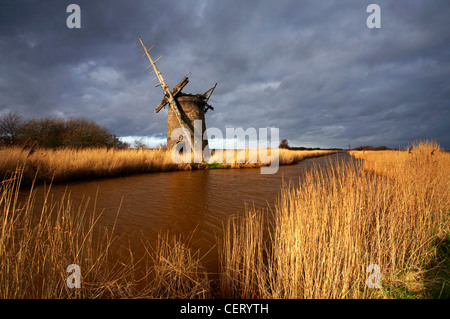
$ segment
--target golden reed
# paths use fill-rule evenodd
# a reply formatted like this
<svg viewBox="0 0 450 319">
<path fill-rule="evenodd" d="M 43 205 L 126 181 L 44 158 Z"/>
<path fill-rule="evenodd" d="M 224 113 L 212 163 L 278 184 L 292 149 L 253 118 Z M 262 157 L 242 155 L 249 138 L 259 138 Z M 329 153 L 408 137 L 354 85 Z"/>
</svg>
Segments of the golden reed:
<svg viewBox="0 0 450 319">
<path fill-rule="evenodd" d="M 250 211 L 243 217 L 230 220 L 225 227 L 225 235 L 220 245 L 222 269 L 221 278 L 222 295 L 231 298 L 370 298 L 389 297 L 388 289 L 391 285 L 406 284 L 398 282 L 405 273 L 423 273 L 427 262 L 433 256 L 433 243 L 449 236 L 449 210 L 450 154 L 441 150 L 435 143 L 421 142 L 413 145 L 410 151 L 400 151 L 352 152 L 353 157 L 365 159 L 363 163 L 351 162 L 336 162 L 327 169 L 314 168 L 301 176 L 299 187 L 284 186 L 274 211 L 266 217 L 262 212 Z M 366 282 L 368 278 L 367 267 L 376 264 L 381 272 L 381 285 L 385 289 L 370 289 Z M 266 236 L 263 229 L 268 229 Z"/>
<path fill-rule="evenodd" d="M 214 156 L 206 163 L 195 164 L 193 158 L 191 163 L 174 163 L 171 156 L 171 152 L 165 149 L 110 149 L 104 148 L 74 149 L 59 149 L 55 150 L 45 149 L 39 149 L 31 151 L 17 147 L 0 148 L 0 178 L 15 171 L 18 166 L 23 167 L 22 184 L 29 185 L 33 182 L 63 182 L 82 179 L 103 178 L 139 173 L 161 172 L 166 171 L 217 168 L 244 168 L 259 167 L 263 165 L 260 161 L 250 164 L 248 150 L 245 153 L 245 163 L 236 163 L 237 158 L 235 153 L 235 163 L 220 165 L 207 165 L 214 163 L 220 151 L 216 151 Z M 279 157 L 280 165 L 293 164 L 306 158 L 322 156 L 335 152 L 333 151 L 301 151 L 279 150 Z"/>
<path fill-rule="evenodd" d="M 387 298 L 392 285 L 410 285 L 421 291 L 426 287 L 424 282 L 427 264 L 436 254 L 435 246 L 449 235 L 449 208 L 450 154 L 442 150 L 435 143 L 419 142 L 406 151 L 354 151 L 351 155 L 364 161 L 333 162 L 327 169 L 313 168 L 301 175 L 299 186 L 286 185 L 282 188 L 276 206 L 271 212 L 248 210 L 244 215 L 231 218 L 224 224 L 224 236 L 218 239 L 218 248 L 221 271 L 213 289 L 206 270 L 201 264 L 202 257 L 189 249 L 189 240 L 161 235 L 154 247 L 147 243 L 146 260 L 136 260 L 130 248 L 128 261 L 115 262 L 111 260 L 111 247 L 115 241 L 114 229 L 97 227 L 99 213 L 86 211 L 87 205 L 74 207 L 68 194 L 60 203 L 45 202 L 38 217 L 34 213 L 33 187 L 27 201 L 18 201 L 18 193 L 23 171 L 16 172 L 0 184 L 0 298 L 210 298 L 214 296 L 232 298 Z M 72 263 L 82 264 L 84 269 L 82 289 L 68 289 L 66 266 Z M 381 272 L 381 289 L 372 289 L 367 286 L 367 266 L 377 264 Z M 92 157 L 82 152 L 76 162 L 86 161 L 83 167 L 96 167 Z M 56 154 L 47 153 L 46 161 L 56 167 L 60 160 Z M 132 151 L 142 158 L 143 152 L 132 150 L 128 154 L 133 162 Z M 165 156 L 163 152 L 156 152 L 152 156 Z"/>
</svg>

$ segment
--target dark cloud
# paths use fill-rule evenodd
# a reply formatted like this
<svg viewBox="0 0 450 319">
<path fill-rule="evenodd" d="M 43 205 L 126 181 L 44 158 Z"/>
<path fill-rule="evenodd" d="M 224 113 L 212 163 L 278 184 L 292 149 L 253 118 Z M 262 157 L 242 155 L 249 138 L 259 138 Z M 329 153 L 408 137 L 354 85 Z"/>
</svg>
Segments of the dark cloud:
<svg viewBox="0 0 450 319">
<path fill-rule="evenodd" d="M 140 57 L 135 41 L 140 34 L 148 45 L 157 44 L 152 52 L 155 56 L 164 55 L 158 64 L 169 85 L 174 86 L 186 75 L 191 78 L 185 92 L 202 93 L 218 82 L 212 98 L 215 111 L 207 114 L 207 125 L 221 128 L 225 133 L 225 127 L 280 127 L 280 138 L 288 138 L 291 145 L 341 147 L 370 144 L 395 147 L 407 145 L 415 139 L 428 138 L 436 140 L 445 148 L 450 148 L 450 136 L 448 132 L 450 93 L 450 35 L 447 30 L 450 18 L 450 6 L 448 1 L 254 1 L 118 1 L 2 1 L 0 5 L 0 112 L 15 109 L 27 117 L 46 116 L 83 116 L 95 120 L 120 136 L 152 136 L 156 142 L 166 133 L 167 109 L 155 114 L 154 109 L 163 96 L 161 89 L 156 88 L 145 70 L 148 63 Z M 382 29 L 371 30 L 366 27 L 366 5 L 376 2 L 381 7 Z M 66 26 L 67 6 L 74 2 L 81 6 L 83 28 L 70 30 Z"/>
</svg>

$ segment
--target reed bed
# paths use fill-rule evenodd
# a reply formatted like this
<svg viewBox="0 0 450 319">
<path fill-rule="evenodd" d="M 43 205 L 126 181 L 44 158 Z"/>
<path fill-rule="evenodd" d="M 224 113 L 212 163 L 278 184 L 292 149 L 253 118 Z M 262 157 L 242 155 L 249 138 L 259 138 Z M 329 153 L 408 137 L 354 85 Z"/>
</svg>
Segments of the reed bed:
<svg viewBox="0 0 450 319">
<path fill-rule="evenodd" d="M 14 171 L 18 165 L 24 167 L 23 177 L 25 184 L 35 180 L 36 182 L 49 181 L 59 182 L 90 178 L 101 178 L 118 176 L 136 173 L 141 173 L 192 169 L 190 165 L 184 163 L 176 164 L 172 162 L 169 152 L 161 149 L 148 150 L 144 149 L 138 149 L 122 150 L 101 148 L 91 149 L 59 149 L 55 150 L 45 149 L 38 149 L 31 153 L 27 150 L 19 148 L 6 148 L 0 150 L 0 173 L 2 177 L 9 172 Z"/>
<path fill-rule="evenodd" d="M 138 261 L 130 247 L 128 257 L 115 261 L 111 258 L 115 240 L 113 224 L 100 227 L 97 223 L 101 213 L 86 211 L 87 206 L 73 207 L 68 194 L 62 202 L 54 203 L 47 199 L 38 217 L 34 213 L 33 187 L 27 200 L 18 200 L 22 171 L 17 171 L 1 183 L 0 194 L 0 298 L 240 298 L 394 298 L 392 286 L 418 290 L 417 297 L 428 297 L 426 279 L 429 266 L 437 255 L 437 247 L 450 237 L 449 224 L 449 168 L 450 154 L 439 149 L 436 144 L 423 142 L 414 144 L 409 151 L 351 152 L 353 156 L 365 161 L 332 162 L 328 169 L 313 168 L 301 175 L 299 186 L 286 185 L 282 188 L 277 202 L 271 211 L 248 210 L 244 215 L 231 218 L 224 223 L 224 235 L 218 239 L 218 248 L 220 271 L 218 283 L 211 283 L 199 252 L 190 251 L 190 241 L 178 236 L 161 235 L 154 246 L 143 240 L 147 253 Z M 66 284 L 67 274 L 66 267 L 70 264 L 79 264 L 82 270 L 82 289 L 69 289 Z M 381 289 L 367 287 L 367 266 L 377 264 L 381 272 Z M 433 268 L 440 270 L 446 263 L 439 263 Z"/>
<path fill-rule="evenodd" d="M 43 206 L 38 208 L 39 214 L 35 213 L 33 181 L 64 181 L 87 177 L 104 177 L 139 172 L 191 169 L 190 164 L 174 164 L 168 151 L 162 150 L 121 150 L 93 149 L 75 150 L 71 149 L 53 150 L 38 149 L 33 152 L 18 148 L 0 149 L 0 171 L 3 177 L 0 190 L 0 223 L 1 227 L 0 246 L 0 298 L 130 298 L 134 297 L 157 298 L 208 298 L 211 294 L 208 277 L 197 253 L 190 252 L 189 243 L 180 239 L 161 235 L 153 248 L 146 242 L 147 255 L 137 261 L 131 248 L 124 259 L 116 260 L 114 226 L 101 227 L 97 224 L 102 214 L 95 211 L 87 211 L 88 201 L 78 207 L 74 207 L 68 193 L 60 202 L 51 202 L 51 185 Z M 66 284 L 67 268 L 71 264 L 78 264 L 82 269 L 82 289 L 69 289 Z M 25 182 L 31 186 L 26 200 L 19 200 L 19 188 Z"/>
<path fill-rule="evenodd" d="M 266 287 L 268 270 L 267 258 L 268 254 L 266 242 L 265 229 L 265 217 L 263 212 L 248 210 L 244 216 L 235 216 L 229 219 L 224 226 L 224 238 L 218 238 L 219 254 L 219 260 L 221 268 L 220 275 L 220 295 L 224 298 L 248 299 L 257 298 L 264 298 L 265 294 L 263 291 Z"/>
<path fill-rule="evenodd" d="M 116 241 L 115 222 L 100 226 L 99 221 L 101 214 L 94 210 L 88 211 L 88 201 L 75 208 L 68 193 L 60 202 L 52 202 L 49 187 L 43 207 L 39 207 L 40 213 L 36 215 L 33 186 L 25 201 L 19 199 L 19 193 L 22 171 L 18 170 L 0 184 L 0 299 L 29 299 L 144 298 L 206 298 L 211 296 L 208 276 L 201 264 L 198 252 L 194 253 L 189 249 L 189 240 L 185 240 L 180 236 L 171 238 L 168 234 L 161 234 L 155 244 L 144 240 L 146 253 L 138 258 L 135 251 L 125 243 Z M 68 266 L 76 264 L 80 267 L 80 289 L 67 286 L 67 281 L 71 273 L 67 272 Z M 120 259 L 116 253 L 121 249 Z"/>
<path fill-rule="evenodd" d="M 30 185 L 33 181 L 37 183 L 45 182 L 63 182 L 83 179 L 104 178 L 140 173 L 162 172 L 166 171 L 217 168 L 243 168 L 260 167 L 269 163 L 261 163 L 258 150 L 258 161 L 254 163 L 250 162 L 248 149 L 245 153 L 244 163 L 238 163 L 237 150 L 232 150 L 235 160 L 227 165 L 217 161 L 219 152 L 227 153 L 224 151 L 216 151 L 207 163 L 195 163 L 193 155 L 188 163 L 176 163 L 172 160 L 171 151 L 164 149 L 127 149 L 123 150 L 102 148 L 80 149 L 58 149 L 54 150 L 46 149 L 37 149 L 33 151 L 16 147 L 0 149 L 0 178 L 15 171 L 18 166 L 23 167 L 22 184 Z M 334 151 L 301 151 L 279 150 L 280 165 L 294 164 L 306 158 L 328 155 Z M 226 160 L 226 154 L 222 159 Z"/>
<path fill-rule="evenodd" d="M 151 260 L 152 275 L 151 290 L 147 295 L 156 298 L 168 298 L 172 299 L 176 298 L 187 299 L 204 299 L 212 297 L 210 281 L 206 270 L 201 263 L 202 258 L 199 251 L 193 252 L 190 248 L 190 238 L 185 239 L 180 235 L 176 236 L 172 236 L 168 233 L 158 236 L 155 248 L 146 251 Z M 146 247 L 152 247 L 147 243 Z"/>
<path fill-rule="evenodd" d="M 413 146 L 411 152 L 364 152 L 366 170 L 359 163 L 335 163 L 325 170 L 313 169 L 302 175 L 299 186 L 294 187 L 287 185 L 282 189 L 278 202 L 268 221 L 258 212 L 249 211 L 245 217 L 229 221 L 224 230 L 225 235 L 220 245 L 222 268 L 221 280 L 222 296 L 233 298 L 377 298 L 390 297 L 391 288 L 396 285 L 408 286 L 403 278 L 425 273 L 425 268 L 434 255 L 436 242 L 442 241 L 449 236 L 449 206 L 450 154 L 441 150 L 431 143 L 418 143 Z M 377 264 L 381 272 L 381 289 L 370 288 L 366 283 L 368 277 L 367 266 Z M 270 233 L 267 237 L 262 230 L 266 227 Z M 373 174 L 374 167 L 380 174 Z"/>
<path fill-rule="evenodd" d="M 93 231 L 100 215 L 95 212 L 88 213 L 84 205 L 74 208 L 68 195 L 59 203 L 51 202 L 48 194 L 38 216 L 33 212 L 34 198 L 32 189 L 25 202 L 21 204 L 18 198 L 22 172 L 17 170 L 10 178 L 2 182 L 0 188 L 0 222 L 1 226 L 0 243 L 0 298 L 77 298 L 115 296 L 121 296 L 130 288 L 126 279 L 129 275 L 129 268 L 112 263 L 108 258 L 113 240 L 111 231 L 105 230 L 100 233 Z M 83 289 L 71 289 L 65 284 L 69 275 L 66 268 L 72 264 L 82 265 L 82 283 Z"/>
<path fill-rule="evenodd" d="M 331 150 L 318 150 L 314 151 L 281 149 L 258 149 L 252 150 L 247 149 L 243 150 L 215 150 L 212 155 L 207 161 L 208 164 L 219 163 L 225 163 L 217 167 L 228 168 L 259 167 L 269 164 L 272 158 L 278 158 L 278 165 L 290 165 L 295 164 L 305 159 L 319 157 L 332 154 L 338 152 Z"/>
</svg>

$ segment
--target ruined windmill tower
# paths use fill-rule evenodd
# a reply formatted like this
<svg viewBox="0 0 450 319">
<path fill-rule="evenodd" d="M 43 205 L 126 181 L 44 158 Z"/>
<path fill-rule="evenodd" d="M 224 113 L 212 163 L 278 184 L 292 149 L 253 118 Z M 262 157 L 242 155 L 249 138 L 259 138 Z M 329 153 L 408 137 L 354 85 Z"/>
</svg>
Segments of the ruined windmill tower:
<svg viewBox="0 0 450 319">
<path fill-rule="evenodd" d="M 208 101 L 215 88 L 217 83 L 210 89 L 204 93 L 194 95 L 180 92 L 189 81 L 187 76 L 171 90 L 170 90 L 156 64 L 160 57 L 155 61 L 150 54 L 150 52 L 154 45 L 147 49 L 140 36 L 138 39 L 138 46 L 139 44 L 146 53 L 141 57 L 147 56 L 151 64 L 147 68 L 153 67 L 153 70 L 150 74 L 154 72 L 156 76 L 153 80 L 158 79 L 160 83 L 155 86 L 161 86 L 165 95 L 160 104 L 155 108 L 156 114 L 169 103 L 168 116 L 167 141 L 167 148 L 171 149 L 182 140 L 182 135 L 172 140 L 172 132 L 176 129 L 182 127 L 186 128 L 190 132 L 192 144 L 194 140 L 194 120 L 202 120 L 202 137 L 206 129 L 205 120 L 205 114 L 209 109 L 213 110 L 213 107 L 208 104 Z M 202 152 L 208 144 L 207 138 L 202 139 Z M 191 151 L 195 148 L 191 145 Z"/>
</svg>

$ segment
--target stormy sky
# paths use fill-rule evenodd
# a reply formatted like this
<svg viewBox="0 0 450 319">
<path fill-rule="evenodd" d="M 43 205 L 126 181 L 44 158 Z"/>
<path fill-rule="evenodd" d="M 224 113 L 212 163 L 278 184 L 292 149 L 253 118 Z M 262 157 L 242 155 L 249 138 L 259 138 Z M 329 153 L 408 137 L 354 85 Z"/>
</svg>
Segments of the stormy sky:
<svg viewBox="0 0 450 319">
<path fill-rule="evenodd" d="M 147 73 L 148 61 L 142 58 L 136 43 L 139 35 L 148 46 L 157 43 L 151 52 L 154 57 L 164 56 L 157 63 L 170 88 L 176 85 L 185 75 L 191 80 L 183 91 L 187 93 L 202 94 L 218 82 L 210 101 L 215 110 L 206 114 L 206 125 L 224 130 L 228 127 L 256 128 L 279 127 L 280 138 L 287 138 L 292 146 L 342 147 L 365 145 L 403 147 L 418 139 L 433 139 L 445 148 L 450 149 L 449 121 L 450 93 L 450 2 L 429 0 L 388 1 L 374 0 L 337 1 L 325 0 L 301 1 L 161 0 L 132 1 L 104 0 L 37 1 L 0 0 L 0 115 L 14 109 L 26 118 L 41 117 L 84 117 L 94 120 L 119 136 L 129 140 L 138 137 L 147 137 L 146 141 L 153 146 L 165 140 L 167 127 L 167 107 L 157 114 L 153 111 L 163 98 L 163 92 Z M 67 5 L 77 3 L 81 9 L 81 29 L 70 29 L 66 27 Z M 381 7 L 381 29 L 369 29 L 366 24 L 367 16 L 366 8 L 373 2 Z"/>
</svg>

